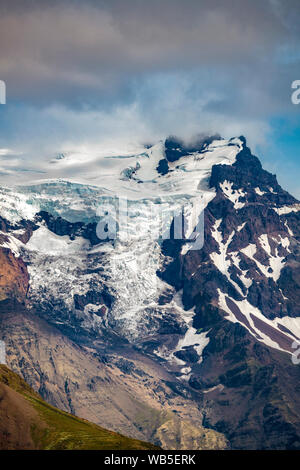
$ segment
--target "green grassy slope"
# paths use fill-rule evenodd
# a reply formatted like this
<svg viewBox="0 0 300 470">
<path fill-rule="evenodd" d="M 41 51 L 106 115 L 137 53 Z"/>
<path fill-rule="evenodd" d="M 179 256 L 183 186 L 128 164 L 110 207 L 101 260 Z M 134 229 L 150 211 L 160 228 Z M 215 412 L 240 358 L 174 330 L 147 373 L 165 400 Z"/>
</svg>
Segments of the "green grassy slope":
<svg viewBox="0 0 300 470">
<path fill-rule="evenodd" d="M 143 450 L 158 449 L 154 445 L 129 438 L 106 430 L 94 424 L 76 417 L 50 406 L 17 375 L 4 365 L 0 365 L 0 449 L 17 449 L 24 448 L 53 450 L 58 449 L 83 449 L 98 450 L 102 449 L 109 450 Z M 20 429 L 24 431 L 20 440 Z"/>
</svg>

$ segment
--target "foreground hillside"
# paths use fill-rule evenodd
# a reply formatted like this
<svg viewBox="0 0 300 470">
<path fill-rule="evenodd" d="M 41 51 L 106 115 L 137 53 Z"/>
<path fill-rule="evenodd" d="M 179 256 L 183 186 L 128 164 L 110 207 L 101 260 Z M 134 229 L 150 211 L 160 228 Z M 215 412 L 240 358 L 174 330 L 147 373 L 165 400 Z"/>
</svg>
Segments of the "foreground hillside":
<svg viewBox="0 0 300 470">
<path fill-rule="evenodd" d="M 50 450 L 61 449 L 65 450 L 80 449 L 105 449 L 109 450 L 126 449 L 130 450 L 135 449 L 139 450 L 156 449 L 153 445 L 125 437 L 116 433 L 108 431 L 98 426 L 59 410 L 49 405 L 36 393 L 16 374 L 4 365 L 0 365 L 0 450 L 35 449 L 43 449 Z"/>
</svg>

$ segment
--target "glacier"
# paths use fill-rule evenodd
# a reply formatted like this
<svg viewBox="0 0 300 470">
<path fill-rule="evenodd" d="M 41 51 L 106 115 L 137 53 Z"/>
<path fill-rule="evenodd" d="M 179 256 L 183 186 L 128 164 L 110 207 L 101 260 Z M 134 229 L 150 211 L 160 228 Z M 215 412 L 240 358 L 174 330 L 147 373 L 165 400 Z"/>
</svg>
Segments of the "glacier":
<svg viewBox="0 0 300 470">
<path fill-rule="evenodd" d="M 168 232 L 175 214 L 184 209 L 184 236 L 189 239 L 201 213 L 215 195 L 215 191 L 207 186 L 213 165 L 219 164 L 232 165 L 242 147 L 242 140 L 236 139 L 211 141 L 201 152 L 192 152 L 168 164 L 168 172 L 162 175 L 157 170 L 160 160 L 165 159 L 164 143 L 160 142 L 138 154 L 124 157 L 113 156 L 114 172 L 110 169 L 98 176 L 98 184 L 89 185 L 82 181 L 45 179 L 30 185 L 20 185 L 9 189 L 8 196 L 6 188 L 2 188 L 2 214 L 13 224 L 17 224 L 23 219 L 32 220 L 42 210 L 73 223 L 78 222 L 91 223 L 97 221 L 107 203 L 126 199 L 128 214 L 125 227 L 121 225 L 116 239 L 93 245 L 87 240 L 79 236 L 71 240 L 68 235 L 62 236 L 55 235 L 42 223 L 34 232 L 27 244 L 18 241 L 18 248 L 27 264 L 30 277 L 30 286 L 28 294 L 29 305 L 43 307 L 52 313 L 54 322 L 71 324 L 76 318 L 85 329 L 101 334 L 104 327 L 111 330 L 133 342 L 138 342 L 155 334 L 161 315 L 173 316 L 186 330 L 185 337 L 172 347 L 174 351 L 191 343 L 204 345 L 198 347 L 200 352 L 208 341 L 203 334 L 197 334 L 191 323 L 191 313 L 187 315 L 181 305 L 172 300 L 164 305 L 158 305 L 158 298 L 171 287 L 157 276 L 164 260 L 161 250 L 161 237 L 157 236 L 158 225 L 163 223 L 163 231 Z M 113 299 L 112 306 L 103 317 L 97 314 L 102 305 L 90 306 L 82 311 L 75 310 L 73 299 L 74 295 L 85 295 L 92 289 L 98 291 L 107 288 Z M 192 249 L 193 242 L 183 244 L 183 254 Z M 59 159 L 55 165 L 66 165 L 66 159 Z M 172 351 L 168 354 L 174 357 Z"/>
</svg>

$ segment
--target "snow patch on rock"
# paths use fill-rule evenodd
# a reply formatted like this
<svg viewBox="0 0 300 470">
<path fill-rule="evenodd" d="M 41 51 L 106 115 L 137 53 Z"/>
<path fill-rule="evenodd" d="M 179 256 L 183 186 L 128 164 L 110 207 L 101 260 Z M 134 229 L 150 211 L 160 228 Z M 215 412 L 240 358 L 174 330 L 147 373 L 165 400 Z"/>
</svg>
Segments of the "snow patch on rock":
<svg viewBox="0 0 300 470">
<path fill-rule="evenodd" d="M 288 214 L 292 212 L 298 212 L 300 209 L 300 204 L 295 204 L 291 206 L 283 206 L 278 208 L 274 207 L 273 208 L 274 211 L 277 212 L 278 215 L 283 215 Z"/>
<path fill-rule="evenodd" d="M 246 194 L 242 189 L 238 189 L 236 190 L 232 189 L 234 183 L 226 180 L 222 183 L 220 183 L 220 186 L 223 192 L 228 199 L 233 203 L 234 207 L 236 210 L 240 209 L 245 206 L 245 203 L 240 201 L 241 196 L 242 198 L 246 196 Z"/>
<path fill-rule="evenodd" d="M 249 303 L 246 299 L 239 301 L 233 299 L 219 289 L 218 290 L 220 308 L 227 313 L 226 319 L 234 323 L 238 322 L 246 328 L 253 337 L 270 347 L 284 351 L 292 354 L 290 347 L 282 347 L 276 340 L 276 335 L 272 334 L 272 329 L 270 329 L 270 334 L 267 334 L 268 329 L 268 325 L 277 331 L 280 336 L 287 339 L 290 346 L 295 339 L 291 332 L 300 339 L 300 317 L 294 318 L 286 317 L 280 318 L 276 318 L 272 320 L 266 318 L 260 310 Z M 236 317 L 236 314 L 229 307 L 226 298 L 231 300 L 238 308 L 246 320 L 247 324 Z M 266 325 L 267 325 L 264 331 L 258 327 L 254 320 L 256 318 Z M 289 329 L 291 333 L 285 331 L 283 332 L 279 327 L 279 325 L 283 326 Z"/>
</svg>

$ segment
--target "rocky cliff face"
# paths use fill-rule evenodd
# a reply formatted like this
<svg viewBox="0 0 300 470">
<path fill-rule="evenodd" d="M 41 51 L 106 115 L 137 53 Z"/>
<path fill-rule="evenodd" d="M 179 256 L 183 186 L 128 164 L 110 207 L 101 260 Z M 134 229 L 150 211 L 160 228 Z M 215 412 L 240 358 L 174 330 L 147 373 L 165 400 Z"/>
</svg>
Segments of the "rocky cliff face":
<svg viewBox="0 0 300 470">
<path fill-rule="evenodd" d="M 279 186 L 275 177 L 262 169 L 259 160 L 253 156 L 244 143 L 244 148 L 238 155 L 233 165 L 217 165 L 212 168 L 210 186 L 215 188 L 216 196 L 208 205 L 205 211 L 205 243 L 203 249 L 196 252 L 190 251 L 184 256 L 179 243 L 167 241 L 164 246 L 164 254 L 173 256 L 173 260 L 162 272 L 162 277 L 175 287 L 183 289 L 182 299 L 185 309 L 195 308 L 195 326 L 200 327 L 208 326 L 221 309 L 228 320 L 242 324 L 255 338 L 277 349 L 292 352 L 291 345 L 299 332 L 298 323 L 291 318 L 299 318 L 299 203 Z M 206 320 L 208 303 L 214 311 Z"/>
<path fill-rule="evenodd" d="M 299 337 L 299 203 L 278 185 L 276 177 L 263 170 L 258 159 L 251 154 L 244 141 L 243 149 L 232 166 L 217 165 L 212 168 L 210 186 L 216 188 L 216 196 L 208 205 L 205 211 L 205 243 L 203 249 L 183 255 L 180 243 L 165 241 L 164 253 L 172 258 L 160 273 L 163 279 L 178 289 L 182 289 L 182 298 L 185 309 L 195 308 L 193 324 L 196 329 L 207 332 L 209 342 L 203 352 L 202 363 L 194 363 L 195 348 L 186 348 L 184 359 L 190 366 L 189 385 L 203 393 L 206 423 L 226 434 L 234 448 L 299 448 L 299 402 L 296 395 L 299 385 L 299 366 L 293 365 L 290 357 L 283 352 L 293 353 L 299 343 L 295 342 Z"/>
<path fill-rule="evenodd" d="M 143 154 L 120 160 L 119 182 L 107 180 L 107 189 L 52 182 L 38 187 L 19 188 L 17 192 L 2 190 L 2 248 L 13 267 L 14 276 L 2 276 L 4 298 L 16 301 L 1 303 L 1 339 L 6 340 L 8 363 L 51 403 L 80 416 L 135 437 L 152 441 L 167 448 L 285 448 L 300 448 L 299 366 L 292 362 L 295 352 L 295 342 L 300 336 L 299 287 L 299 203 L 278 185 L 276 177 L 263 169 L 242 138 L 225 141 L 219 138 L 203 139 L 190 148 L 173 138 L 147 150 Z M 121 227 L 118 239 L 98 240 L 96 232 L 97 204 L 105 208 L 117 186 L 127 198 L 130 216 L 125 238 Z M 162 205 L 165 213 L 164 225 L 173 235 L 178 211 L 183 215 L 182 239 L 151 239 L 151 223 L 159 219 Z M 192 232 L 202 218 L 201 211 L 204 219 L 204 243 L 194 250 L 199 233 Z"/>
<path fill-rule="evenodd" d="M 15 298 L 21 301 L 21 300 L 25 298 L 28 288 L 29 278 L 26 266 L 22 260 L 15 257 L 9 249 L 0 248 L 0 299 L 4 300 L 8 298 Z"/>
</svg>

